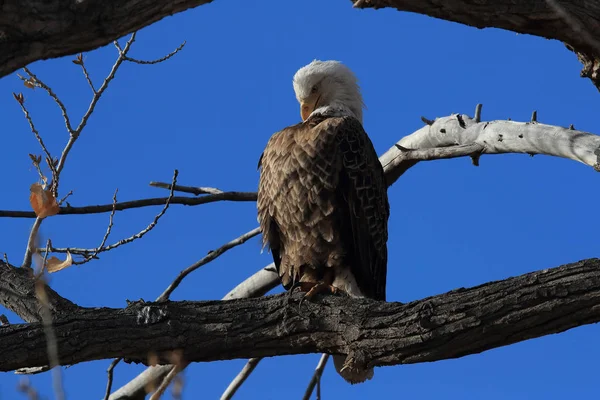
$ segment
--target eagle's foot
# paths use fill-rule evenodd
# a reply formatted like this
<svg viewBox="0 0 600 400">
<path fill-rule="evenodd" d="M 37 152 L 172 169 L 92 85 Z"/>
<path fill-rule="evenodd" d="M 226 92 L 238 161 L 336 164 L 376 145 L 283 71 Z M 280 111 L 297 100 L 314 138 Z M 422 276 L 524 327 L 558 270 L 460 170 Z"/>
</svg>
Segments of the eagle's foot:
<svg viewBox="0 0 600 400">
<path fill-rule="evenodd" d="M 310 282 L 300 282 L 300 291 L 307 293 L 300 299 L 299 308 L 300 310 L 302 303 L 306 300 L 310 301 L 315 295 L 320 294 L 330 294 L 335 295 L 339 293 L 339 289 L 329 284 L 322 282 L 318 283 Z"/>
</svg>

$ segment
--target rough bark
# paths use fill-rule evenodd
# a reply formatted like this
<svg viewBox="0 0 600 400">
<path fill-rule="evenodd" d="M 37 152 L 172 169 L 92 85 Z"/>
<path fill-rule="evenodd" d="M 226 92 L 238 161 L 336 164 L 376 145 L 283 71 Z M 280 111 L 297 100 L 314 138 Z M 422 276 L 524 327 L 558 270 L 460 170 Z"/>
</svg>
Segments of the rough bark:
<svg viewBox="0 0 600 400">
<path fill-rule="evenodd" d="M 600 2 L 591 0 L 471 0 L 350 0 L 356 7 L 377 9 L 389 7 L 399 10 L 418 13 L 479 28 L 493 27 L 562 41 L 575 52 L 584 65 L 581 76 L 590 78 L 595 86 L 600 90 L 600 41 L 596 38 L 600 38 Z"/>
<path fill-rule="evenodd" d="M 0 261 L 0 304 L 18 315 L 26 322 L 41 322 L 40 305 L 35 293 L 35 281 L 33 278 L 33 270 L 29 268 L 17 268 Z M 49 308 L 55 316 L 59 316 L 75 312 L 79 307 L 70 301 L 62 297 L 56 292 L 46 285 L 45 288 L 48 299 Z"/>
<path fill-rule="evenodd" d="M 186 361 L 208 361 L 307 353 L 340 353 L 352 355 L 356 362 L 376 366 L 426 362 L 459 357 L 600 321 L 600 258 L 582 261 L 486 284 L 469 289 L 461 289 L 406 304 L 329 296 L 317 298 L 314 303 L 305 302 L 299 313 L 298 294 L 290 298 L 285 294 L 265 298 L 198 302 L 135 303 L 124 309 L 98 308 L 81 308 L 68 315 L 61 315 L 54 324 L 61 365 L 115 357 L 121 357 L 138 362 L 145 362 L 149 352 L 157 352 L 164 362 L 170 349 L 182 349 Z M 48 363 L 44 331 L 40 323 L 0 326 L 0 371 L 6 371 Z"/>
<path fill-rule="evenodd" d="M 210 0 L 94 0 L 8 0 L 0 2 L 0 78 L 34 61 L 63 56 L 91 50 L 107 44 L 129 33 L 136 31 L 165 17 L 213 1 Z"/>
</svg>

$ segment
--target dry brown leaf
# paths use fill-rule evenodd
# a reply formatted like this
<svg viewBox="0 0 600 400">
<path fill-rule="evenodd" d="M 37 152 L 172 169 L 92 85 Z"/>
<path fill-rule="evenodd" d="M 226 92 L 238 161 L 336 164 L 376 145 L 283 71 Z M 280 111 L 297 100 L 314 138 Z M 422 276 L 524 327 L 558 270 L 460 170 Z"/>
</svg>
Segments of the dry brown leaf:
<svg viewBox="0 0 600 400">
<path fill-rule="evenodd" d="M 55 256 L 50 257 L 47 261 L 46 268 L 49 273 L 51 273 L 59 271 L 68 267 L 71 266 L 73 261 L 70 252 L 67 252 L 67 256 L 66 260 L 63 261 L 59 259 Z"/>
<path fill-rule="evenodd" d="M 38 183 L 33 183 L 30 188 L 30 203 L 37 217 L 44 218 L 55 215 L 59 212 L 60 208 L 52 192 L 48 189 L 44 190 L 42 186 Z"/>
<path fill-rule="evenodd" d="M 32 89 L 35 89 L 35 85 L 32 80 L 28 79 L 27 79 L 23 81 L 25 87 Z"/>
</svg>

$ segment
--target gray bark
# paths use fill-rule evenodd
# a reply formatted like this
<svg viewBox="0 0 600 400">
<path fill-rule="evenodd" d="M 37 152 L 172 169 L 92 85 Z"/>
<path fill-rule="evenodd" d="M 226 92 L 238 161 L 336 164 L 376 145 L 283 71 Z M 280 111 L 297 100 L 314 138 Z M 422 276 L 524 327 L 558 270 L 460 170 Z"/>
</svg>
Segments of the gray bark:
<svg viewBox="0 0 600 400">
<path fill-rule="evenodd" d="M 157 352 L 165 363 L 169 350 L 182 349 L 186 361 L 196 362 L 307 353 L 349 354 L 359 363 L 375 366 L 425 362 L 459 357 L 600 321 L 600 259 L 589 259 L 467 289 L 461 289 L 406 304 L 331 296 L 319 297 L 313 302 L 305 302 L 299 312 L 298 301 L 300 294 L 290 297 L 285 294 L 265 298 L 222 301 L 150 303 L 135 303 L 124 309 L 98 308 L 81 308 L 57 318 L 54 325 L 60 361 L 62 365 L 121 356 L 135 362 L 146 362 L 149 351 Z M 0 371 L 9 371 L 48 363 L 43 325 L 37 323 L 0 326 Z"/>
</svg>

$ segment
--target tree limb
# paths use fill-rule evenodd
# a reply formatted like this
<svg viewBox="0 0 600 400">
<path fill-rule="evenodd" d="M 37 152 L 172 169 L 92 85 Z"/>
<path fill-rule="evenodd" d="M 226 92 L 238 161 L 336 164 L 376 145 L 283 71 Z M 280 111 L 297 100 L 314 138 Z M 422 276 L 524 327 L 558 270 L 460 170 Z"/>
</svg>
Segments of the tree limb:
<svg viewBox="0 0 600 400">
<path fill-rule="evenodd" d="M 8 0 L 0 3 L 0 78 L 34 61 L 57 57 L 89 51 L 107 44 L 127 34 L 138 30 L 170 15 L 211 2 L 213 0 L 178 0 L 174 1 L 158 0 L 135 0 L 115 1 L 89 0 L 85 1 L 55 0 L 50 1 L 34 0 L 23 1 L 17 0 Z"/>
<path fill-rule="evenodd" d="M 37 322 L 42 321 L 40 305 L 36 296 L 35 280 L 33 278 L 33 270 L 29 268 L 14 268 L 0 260 L 0 304 L 20 316 L 24 321 L 31 322 Z M 45 290 L 47 297 L 48 305 L 53 315 L 58 316 L 75 312 L 80 307 L 63 297 L 46 285 Z"/>
<path fill-rule="evenodd" d="M 154 351 L 162 362 L 168 362 L 168 352 L 181 348 L 183 358 L 188 362 L 221 360 L 309 353 L 350 354 L 357 362 L 372 366 L 380 366 L 435 361 L 479 353 L 490 349 L 600 321 L 600 259 L 589 259 L 555 268 L 531 273 L 466 289 L 461 289 L 406 304 L 331 296 L 319 297 L 316 303 L 306 303 L 302 314 L 298 312 L 299 293 L 291 297 L 286 294 L 257 299 L 221 301 L 149 303 L 137 302 L 124 309 L 98 308 L 82 308 L 56 319 L 54 326 L 61 363 L 68 364 L 122 356 L 134 362 L 146 362 L 148 353 Z M 48 363 L 43 327 L 40 323 L 0 326 L 0 371 L 10 371 L 19 368 Z"/>
<path fill-rule="evenodd" d="M 238 285 L 223 297 L 223 300 L 230 300 L 242 298 L 261 297 L 281 283 L 280 282 L 273 263 L 261 269 Z M 159 382 L 165 378 L 173 368 L 173 365 L 157 365 L 148 368 L 125 385 L 110 395 L 109 400 L 132 399 L 144 399 L 147 385 L 151 382 Z"/>
<path fill-rule="evenodd" d="M 600 3 L 596 1 L 554 0 L 513 0 L 509 2 L 498 0 L 477 1 L 467 0 L 447 0 L 442 2 L 434 0 L 351 0 L 355 8 L 372 8 L 377 9 L 391 7 L 401 11 L 413 12 L 478 28 L 499 28 L 561 41 L 574 51 L 584 66 L 581 75 L 590 78 L 595 86 L 600 90 L 600 42 L 588 38 L 600 38 Z M 585 27 L 586 35 L 580 32 L 580 26 Z M 577 20 L 577 26 L 572 22 Z M 557 14 L 557 9 L 562 11 Z"/>
</svg>

